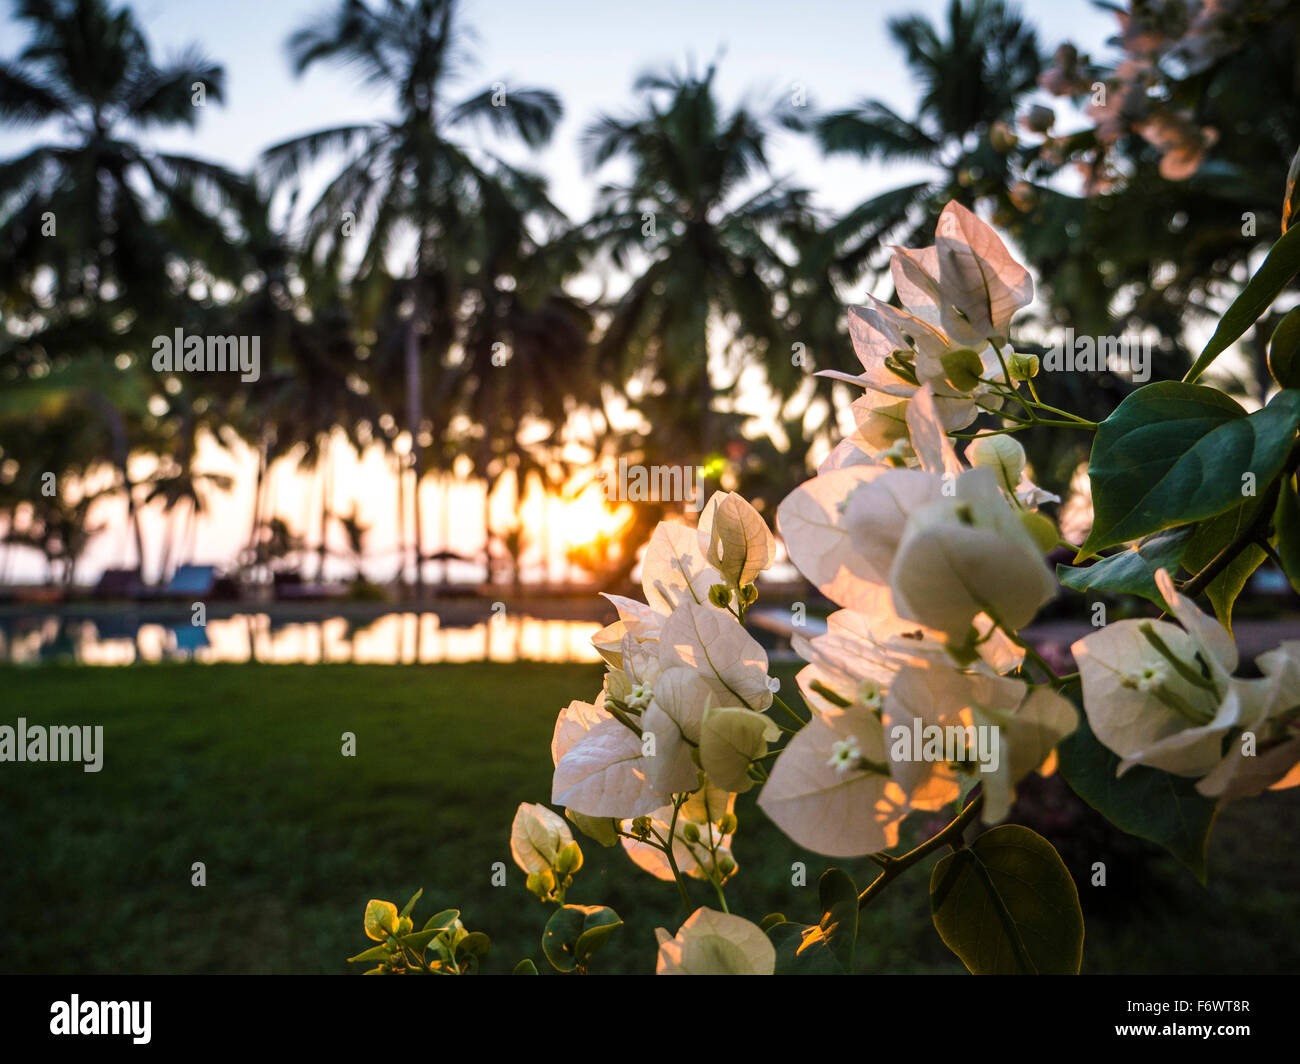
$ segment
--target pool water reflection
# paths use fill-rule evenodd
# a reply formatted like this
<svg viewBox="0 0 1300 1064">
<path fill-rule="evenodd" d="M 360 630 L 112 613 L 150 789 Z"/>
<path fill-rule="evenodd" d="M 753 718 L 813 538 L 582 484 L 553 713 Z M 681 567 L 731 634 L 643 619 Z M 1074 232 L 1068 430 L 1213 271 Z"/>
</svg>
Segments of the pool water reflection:
<svg viewBox="0 0 1300 1064">
<path fill-rule="evenodd" d="M 309 664 L 340 662 L 395 664 L 482 661 L 596 662 L 600 657 L 589 641 L 601 624 L 592 621 L 543 619 L 521 614 L 498 616 L 463 627 L 444 627 L 436 613 L 394 612 L 375 617 L 274 620 L 265 613 L 250 612 L 211 620 L 203 627 L 180 621 L 138 621 L 130 617 L 68 618 L 53 615 L 7 619 L 0 624 L 0 663 L 34 664 L 60 661 L 91 665 L 125 665 L 175 660 Z"/>
</svg>

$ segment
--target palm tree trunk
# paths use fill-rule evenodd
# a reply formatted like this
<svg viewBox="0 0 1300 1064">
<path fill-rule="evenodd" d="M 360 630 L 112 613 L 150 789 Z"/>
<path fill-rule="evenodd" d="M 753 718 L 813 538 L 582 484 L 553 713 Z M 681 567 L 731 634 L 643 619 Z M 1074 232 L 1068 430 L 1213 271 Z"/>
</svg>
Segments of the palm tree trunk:
<svg viewBox="0 0 1300 1064">
<path fill-rule="evenodd" d="M 420 427 L 422 420 L 422 398 L 419 335 L 414 314 L 408 328 L 405 357 L 407 404 L 407 425 L 411 440 L 411 453 L 414 476 L 413 503 L 413 529 L 415 567 L 414 582 L 414 592 L 417 599 L 423 597 L 423 554 L 420 486 L 423 474 L 423 451 L 419 439 Z"/>
<path fill-rule="evenodd" d="M 405 512 L 405 466 L 402 456 L 394 451 L 396 470 L 396 528 L 397 540 L 396 545 L 397 567 L 395 578 L 399 594 L 405 580 L 406 545 Z"/>
<path fill-rule="evenodd" d="M 319 523 L 317 582 L 322 585 L 325 581 L 325 569 L 327 550 L 328 520 L 331 504 L 331 460 L 332 456 L 330 440 L 327 438 L 324 444 L 320 462 L 321 470 L 321 503 Z"/>
</svg>

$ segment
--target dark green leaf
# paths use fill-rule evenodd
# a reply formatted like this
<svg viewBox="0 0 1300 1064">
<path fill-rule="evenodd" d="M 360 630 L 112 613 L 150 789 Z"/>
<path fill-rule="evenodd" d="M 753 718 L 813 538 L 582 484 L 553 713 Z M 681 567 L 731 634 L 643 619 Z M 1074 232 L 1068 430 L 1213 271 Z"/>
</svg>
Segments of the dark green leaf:
<svg viewBox="0 0 1300 1064">
<path fill-rule="evenodd" d="M 1268 365 L 1273 378 L 1284 388 L 1300 388 L 1300 306 L 1288 312 L 1275 329 L 1270 339 L 1268 354 Z"/>
<path fill-rule="evenodd" d="M 760 925 L 760 929 L 766 932 L 778 924 L 786 922 L 786 917 L 780 913 L 770 913 L 761 920 Z"/>
<path fill-rule="evenodd" d="M 1166 848 L 1204 883 L 1206 843 L 1217 810 L 1216 803 L 1196 791 L 1194 781 L 1145 766 L 1135 766 L 1118 779 L 1115 774 L 1120 758 L 1097 740 L 1083 716 L 1077 729 L 1058 745 L 1059 770 L 1075 793 L 1120 829 Z"/>
<path fill-rule="evenodd" d="M 348 958 L 348 963 L 354 963 L 378 960 L 387 960 L 391 955 L 390 951 L 381 945 L 366 950 L 352 957 Z"/>
<path fill-rule="evenodd" d="M 823 915 L 818 929 L 845 972 L 852 973 L 858 926 L 858 892 L 854 882 L 844 871 L 831 867 L 819 879 L 819 898 Z"/>
<path fill-rule="evenodd" d="M 535 963 L 529 958 L 525 958 L 516 965 L 512 972 L 513 975 L 535 975 L 539 974 Z"/>
<path fill-rule="evenodd" d="M 775 974 L 832 975 L 841 975 L 846 973 L 819 928 L 787 921 L 772 926 L 766 931 L 776 950 Z"/>
<path fill-rule="evenodd" d="M 1228 346 L 1252 327 L 1264 312 L 1300 271 L 1300 227 L 1290 227 L 1272 247 L 1259 269 L 1226 311 L 1210 340 L 1184 378 L 1184 382 L 1193 383 Z"/>
<path fill-rule="evenodd" d="M 944 942 L 974 974 L 1077 974 L 1081 965 L 1084 925 L 1075 883 L 1051 843 L 1026 827 L 1005 824 L 980 836 L 971 844 L 941 859 L 931 875 L 931 905 L 934 924 Z"/>
<path fill-rule="evenodd" d="M 586 956 L 600 944 L 608 933 L 621 924 L 621 920 L 611 908 L 601 906 L 566 905 L 556 910 L 547 923 L 542 938 L 543 951 L 550 963 L 559 971 L 568 972 L 584 961 Z M 597 934 L 582 945 L 587 953 L 579 954 L 579 946 L 586 934 L 594 930 Z"/>
<path fill-rule="evenodd" d="M 1089 465 L 1095 515 L 1093 528 L 1078 557 L 1171 527 L 1198 521 L 1241 505 L 1246 474 L 1253 474 L 1259 492 L 1280 472 L 1288 456 L 1300 417 L 1300 391 L 1281 391 L 1264 410 L 1249 415 L 1229 397 L 1214 389 L 1174 382 L 1161 382 L 1141 388 L 1126 397 L 1097 430 Z"/>
<path fill-rule="evenodd" d="M 1292 481 L 1289 477 L 1280 494 L 1274 519 L 1275 537 L 1274 544 L 1284 571 L 1293 588 L 1300 592 L 1300 500 Z"/>
<path fill-rule="evenodd" d="M 409 917 L 415 905 L 424 892 L 420 887 L 400 911 L 399 917 Z"/>
<path fill-rule="evenodd" d="M 1188 544 L 1182 563 L 1189 573 L 1195 574 L 1209 564 L 1255 520 L 1262 498 L 1256 495 L 1235 508 L 1201 523 Z M 1230 632 L 1233 604 L 1250 577 L 1267 556 L 1259 546 L 1250 546 L 1240 552 L 1225 569 L 1204 588 L 1220 621 Z"/>
<path fill-rule="evenodd" d="M 1155 572 L 1162 567 L 1174 575 L 1193 529 L 1192 525 L 1160 532 L 1144 540 L 1135 547 L 1103 559 L 1087 567 L 1072 567 L 1058 563 L 1057 574 L 1062 584 L 1081 593 L 1096 592 L 1133 594 L 1145 597 L 1163 609 L 1165 605 L 1154 580 Z"/>
</svg>

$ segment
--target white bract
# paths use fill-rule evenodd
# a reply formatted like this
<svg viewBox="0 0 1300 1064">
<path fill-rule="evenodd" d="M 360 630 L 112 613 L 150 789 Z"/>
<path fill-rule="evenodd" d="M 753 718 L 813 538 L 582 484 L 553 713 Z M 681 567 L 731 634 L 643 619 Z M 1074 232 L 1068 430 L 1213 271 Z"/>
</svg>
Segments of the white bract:
<svg viewBox="0 0 1300 1064">
<path fill-rule="evenodd" d="M 740 917 L 701 907 L 695 911 L 680 928 L 676 936 L 670 936 L 664 928 L 657 929 L 659 951 L 656 975 L 771 975 L 775 969 L 775 949 L 768 937 L 758 926 Z"/>
</svg>

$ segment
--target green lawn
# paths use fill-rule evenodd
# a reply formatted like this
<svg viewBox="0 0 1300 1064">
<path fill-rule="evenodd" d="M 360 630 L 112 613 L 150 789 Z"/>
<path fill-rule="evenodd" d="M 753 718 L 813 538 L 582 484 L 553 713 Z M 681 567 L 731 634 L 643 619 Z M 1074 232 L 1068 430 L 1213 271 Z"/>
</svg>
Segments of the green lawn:
<svg viewBox="0 0 1300 1064">
<path fill-rule="evenodd" d="M 344 972 L 344 958 L 365 947 L 360 920 L 368 897 L 403 901 L 420 885 L 426 893 L 416 916 L 454 905 L 494 942 L 487 969 L 506 972 L 523 955 L 545 967 L 537 942 L 548 910 L 528 894 L 509 856 L 509 826 L 517 803 L 549 799 L 549 740 L 556 711 L 573 697 L 591 698 L 600 686 L 598 667 L 482 664 L 425 666 L 164 665 L 117 669 L 0 668 L 0 722 L 104 724 L 106 764 L 98 775 L 67 764 L 0 764 L 0 966 L 6 972 Z M 1059 846 L 1076 868 L 1107 859 L 1111 885 L 1092 889 L 1078 871 L 1088 922 L 1085 967 L 1095 971 L 1300 971 L 1298 923 L 1300 796 L 1294 790 L 1226 810 L 1213 838 L 1209 890 L 1147 847 L 1058 818 Z M 674 890 L 637 870 L 620 854 L 583 839 L 587 860 L 569 900 L 612 905 L 629 923 L 596 967 L 613 972 L 652 969 L 656 924 L 675 930 L 682 917 Z M 815 919 L 817 877 L 829 862 L 791 845 L 743 798 L 735 850 L 741 869 L 727 894 L 734 910 L 756 917 L 777 909 L 804 921 Z M 917 869 L 891 887 L 865 916 L 858 953 L 865 971 L 960 971 L 928 923 L 927 870 Z M 807 862 L 808 887 L 790 886 L 794 861 Z M 339 754 L 344 731 L 357 733 L 358 757 Z M 194 861 L 206 862 L 207 887 L 190 886 Z M 508 864 L 508 886 L 491 886 L 492 865 Z M 849 861 L 850 870 L 865 883 L 870 867 Z"/>
</svg>

